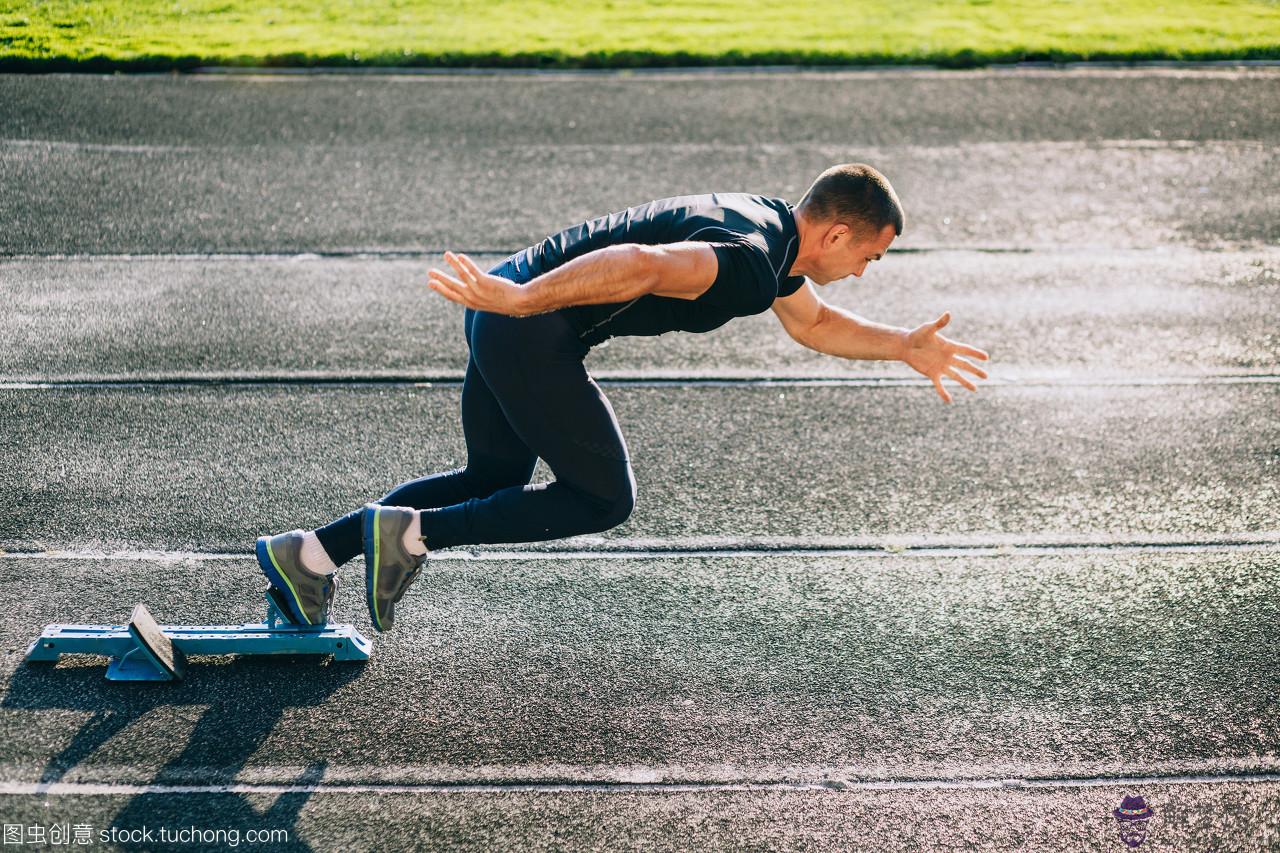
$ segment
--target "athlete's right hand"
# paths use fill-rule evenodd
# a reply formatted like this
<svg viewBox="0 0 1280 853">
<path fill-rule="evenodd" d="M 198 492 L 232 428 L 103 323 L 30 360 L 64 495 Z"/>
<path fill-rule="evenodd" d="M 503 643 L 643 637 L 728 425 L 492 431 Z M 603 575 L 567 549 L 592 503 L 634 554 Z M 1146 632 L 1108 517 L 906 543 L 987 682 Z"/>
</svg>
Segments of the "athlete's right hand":
<svg viewBox="0 0 1280 853">
<path fill-rule="evenodd" d="M 454 302 L 476 310 L 515 316 L 525 316 L 530 313 L 525 307 L 525 293 L 523 287 L 507 279 L 484 272 L 466 255 L 445 252 L 444 257 L 459 275 L 455 278 L 440 270 L 430 268 L 428 286 L 433 290 Z"/>
</svg>

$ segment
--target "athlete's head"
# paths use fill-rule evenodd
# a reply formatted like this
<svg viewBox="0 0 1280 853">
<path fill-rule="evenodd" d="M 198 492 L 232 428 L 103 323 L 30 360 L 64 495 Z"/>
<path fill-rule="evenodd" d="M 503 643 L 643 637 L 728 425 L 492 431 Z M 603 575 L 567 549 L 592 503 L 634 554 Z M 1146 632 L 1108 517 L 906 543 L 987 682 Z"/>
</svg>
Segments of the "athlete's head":
<svg viewBox="0 0 1280 853">
<path fill-rule="evenodd" d="M 886 178 L 870 165 L 855 163 L 834 166 L 823 172 L 814 182 L 796 208 L 800 245 L 798 256 L 790 271 L 792 275 L 805 275 L 818 284 L 826 284 L 850 275 L 861 276 L 869 261 L 878 259 L 885 253 L 895 237 L 901 234 L 905 223 L 905 216 L 896 194 Z"/>
</svg>

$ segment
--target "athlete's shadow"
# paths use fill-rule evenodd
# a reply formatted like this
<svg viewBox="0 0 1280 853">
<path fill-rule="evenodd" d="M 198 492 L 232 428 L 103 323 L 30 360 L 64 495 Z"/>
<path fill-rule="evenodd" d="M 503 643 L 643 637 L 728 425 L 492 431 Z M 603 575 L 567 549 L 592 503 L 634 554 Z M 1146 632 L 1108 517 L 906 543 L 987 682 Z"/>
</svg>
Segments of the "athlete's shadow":
<svg viewBox="0 0 1280 853">
<path fill-rule="evenodd" d="M 236 657 L 221 665 L 192 662 L 186 681 L 162 683 L 107 682 L 102 664 L 55 667 L 51 664 L 20 664 L 11 677 L 1 708 L 13 710 L 80 710 L 91 714 L 61 751 L 49 758 L 37 782 L 43 786 L 56 783 L 132 724 L 142 733 L 152 710 L 175 706 L 206 707 L 188 736 L 184 714 L 158 714 L 145 735 L 154 753 L 169 754 L 166 746 L 185 736 L 186 744 L 149 778 L 127 780 L 136 784 L 214 786 L 231 784 L 268 738 L 287 709 L 300 708 L 311 714 L 329 695 L 361 674 L 361 663 L 331 661 L 317 656 Z M 190 798 L 166 793 L 134 794 L 110 823 L 123 830 L 146 825 L 237 831 L 242 842 L 248 830 L 288 830 L 288 841 L 274 840 L 270 849 L 309 851 L 294 829 L 310 791 L 281 793 L 265 810 L 259 810 L 242 795 L 229 792 L 201 793 L 200 808 L 193 810 Z M 291 741 L 293 750 L 308 749 L 305 768 L 293 779 L 270 778 L 270 783 L 304 787 L 322 782 L 326 767 L 326 742 L 322 720 L 306 727 L 303 742 Z M 173 717 L 183 718 L 175 729 Z M 113 744 L 113 752 L 127 745 Z"/>
</svg>

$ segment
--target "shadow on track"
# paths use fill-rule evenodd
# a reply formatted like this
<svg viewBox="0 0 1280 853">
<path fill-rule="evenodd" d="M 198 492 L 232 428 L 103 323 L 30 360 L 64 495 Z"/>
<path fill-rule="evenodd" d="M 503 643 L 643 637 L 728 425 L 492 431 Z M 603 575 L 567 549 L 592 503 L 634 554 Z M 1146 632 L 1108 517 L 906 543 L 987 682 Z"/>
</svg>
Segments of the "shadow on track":
<svg viewBox="0 0 1280 853">
<path fill-rule="evenodd" d="M 91 713 L 62 750 L 49 758 L 37 782 L 42 785 L 55 784 L 129 726 L 147 727 L 149 714 L 157 709 L 206 706 L 182 749 L 167 760 L 149 783 L 159 785 L 213 786 L 231 784 L 265 742 L 288 708 L 312 709 L 360 674 L 363 667 L 312 656 L 274 656 L 270 657 L 196 658 L 186 680 L 180 682 L 138 683 L 106 681 L 101 666 L 21 664 L 12 675 L 1 708 L 28 711 L 67 710 Z M 284 792 L 261 812 L 245 796 L 231 792 L 202 794 L 198 809 L 187 798 L 167 793 L 138 793 L 129 800 L 111 822 L 112 827 L 127 829 L 145 825 L 237 831 L 242 840 L 249 830 L 288 830 L 288 843 L 271 845 L 275 850 L 308 851 L 312 848 L 294 832 L 299 814 L 312 792 Z M 308 786 L 322 783 L 327 762 L 320 756 L 307 756 L 308 764 L 293 780 L 271 780 L 286 785 Z M 158 760 L 170 753 L 179 732 L 151 735 L 150 742 Z M 152 726 L 171 726 L 174 714 L 161 714 Z M 201 664 L 208 661 L 228 661 L 221 665 Z M 68 661 L 89 659 L 70 655 Z"/>
</svg>

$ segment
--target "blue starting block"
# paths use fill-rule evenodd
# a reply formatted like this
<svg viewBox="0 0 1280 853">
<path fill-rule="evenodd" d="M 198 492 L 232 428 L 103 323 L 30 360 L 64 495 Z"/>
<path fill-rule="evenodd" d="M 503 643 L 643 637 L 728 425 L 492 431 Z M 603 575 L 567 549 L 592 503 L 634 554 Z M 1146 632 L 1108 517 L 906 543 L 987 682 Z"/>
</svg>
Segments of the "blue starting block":
<svg viewBox="0 0 1280 853">
<path fill-rule="evenodd" d="M 138 603 L 127 625 L 51 624 L 30 646 L 25 657 L 28 662 L 54 662 L 62 654 L 90 654 L 111 656 L 106 678 L 117 681 L 179 681 L 184 675 L 187 655 L 227 655 L 300 654 L 333 655 L 335 660 L 358 661 L 368 660 L 373 644 L 350 624 L 299 625 L 289 621 L 273 587 L 266 591 L 267 613 L 265 622 L 234 625 L 181 626 L 157 625 L 145 605 Z"/>
</svg>

